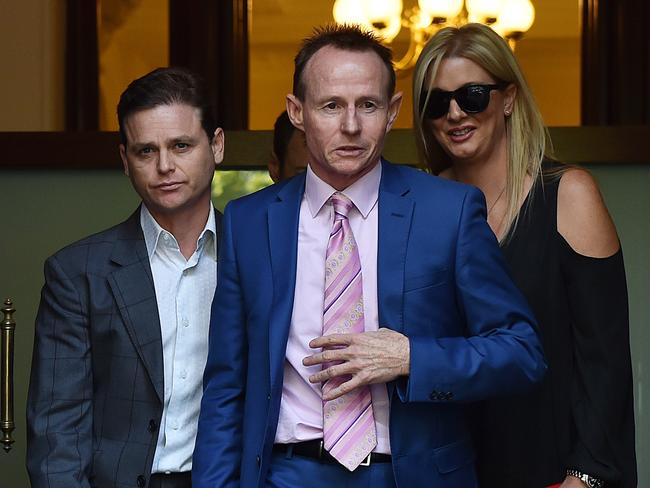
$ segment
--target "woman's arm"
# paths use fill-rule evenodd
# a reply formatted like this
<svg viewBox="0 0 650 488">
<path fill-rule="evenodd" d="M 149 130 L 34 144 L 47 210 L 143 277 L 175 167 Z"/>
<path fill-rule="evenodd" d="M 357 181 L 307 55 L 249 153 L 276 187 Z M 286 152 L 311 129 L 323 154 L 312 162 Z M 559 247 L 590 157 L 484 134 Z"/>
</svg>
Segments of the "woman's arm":
<svg viewBox="0 0 650 488">
<path fill-rule="evenodd" d="M 588 172 L 580 169 L 570 169 L 562 176 L 558 192 L 558 231 L 566 242 L 561 242 L 562 269 L 566 283 L 571 316 L 573 357 L 575 374 L 571 381 L 570 406 L 576 433 L 566 467 L 626 488 L 636 486 L 636 472 L 634 442 L 633 391 L 630 354 L 627 291 L 622 254 L 616 230 L 594 179 Z M 568 487 L 579 480 L 568 476 L 562 487 Z"/>
</svg>

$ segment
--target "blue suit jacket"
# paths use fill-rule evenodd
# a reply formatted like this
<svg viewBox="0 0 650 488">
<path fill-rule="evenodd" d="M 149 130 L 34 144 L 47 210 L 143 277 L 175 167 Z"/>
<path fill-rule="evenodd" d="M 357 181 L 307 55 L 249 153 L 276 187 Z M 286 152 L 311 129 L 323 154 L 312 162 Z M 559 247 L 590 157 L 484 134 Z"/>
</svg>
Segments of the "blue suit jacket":
<svg viewBox="0 0 650 488">
<path fill-rule="evenodd" d="M 475 486 L 473 455 L 462 403 L 523 389 L 542 378 L 546 368 L 531 312 L 509 276 L 496 241 L 485 219 L 485 200 L 478 189 L 433 177 L 416 170 L 384 162 L 379 193 L 378 291 L 379 325 L 399 331 L 411 339 L 410 377 L 387 384 L 390 401 L 390 441 L 397 486 L 458 487 Z M 299 211 L 305 183 L 305 174 L 230 203 L 225 212 L 217 291 L 213 302 L 209 353 L 204 380 L 204 393 L 193 465 L 193 485 L 199 487 L 263 487 L 277 427 L 283 380 L 283 368 L 294 299 Z"/>
</svg>

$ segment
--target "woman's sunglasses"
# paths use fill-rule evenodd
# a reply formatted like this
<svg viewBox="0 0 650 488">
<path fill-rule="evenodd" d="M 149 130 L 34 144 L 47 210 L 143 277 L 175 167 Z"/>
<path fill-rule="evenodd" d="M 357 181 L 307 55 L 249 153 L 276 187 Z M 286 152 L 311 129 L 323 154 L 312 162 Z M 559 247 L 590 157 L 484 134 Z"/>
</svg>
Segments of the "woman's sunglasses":
<svg viewBox="0 0 650 488">
<path fill-rule="evenodd" d="M 463 86 L 453 91 L 444 91 L 439 89 L 435 89 L 427 93 L 426 91 L 422 93 L 421 99 L 426 105 L 423 110 L 426 118 L 433 119 L 439 118 L 447 114 L 451 100 L 454 99 L 463 112 L 473 114 L 482 112 L 488 107 L 490 100 L 490 94 L 492 90 L 499 90 L 507 86 L 507 83 L 499 83 L 497 84 L 471 84 Z"/>
</svg>

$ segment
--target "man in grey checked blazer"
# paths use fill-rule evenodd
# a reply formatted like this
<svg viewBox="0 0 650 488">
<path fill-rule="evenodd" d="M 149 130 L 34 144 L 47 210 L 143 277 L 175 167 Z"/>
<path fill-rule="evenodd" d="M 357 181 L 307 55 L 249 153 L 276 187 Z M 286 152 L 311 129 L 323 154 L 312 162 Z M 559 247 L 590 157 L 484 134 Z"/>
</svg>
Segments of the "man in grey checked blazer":
<svg viewBox="0 0 650 488">
<path fill-rule="evenodd" d="M 160 68 L 131 83 L 121 96 L 118 112 L 121 141 L 120 150 L 125 170 L 143 203 L 125 222 L 64 248 L 46 261 L 44 285 L 36 325 L 33 359 L 27 409 L 28 429 L 27 466 L 33 488 L 191 486 L 191 459 L 202 386 L 202 374 L 207 354 L 207 333 L 211 301 L 216 283 L 217 245 L 221 216 L 211 204 L 211 184 L 215 166 L 223 160 L 224 137 L 211 111 L 203 85 L 195 75 L 183 69 Z"/>
</svg>

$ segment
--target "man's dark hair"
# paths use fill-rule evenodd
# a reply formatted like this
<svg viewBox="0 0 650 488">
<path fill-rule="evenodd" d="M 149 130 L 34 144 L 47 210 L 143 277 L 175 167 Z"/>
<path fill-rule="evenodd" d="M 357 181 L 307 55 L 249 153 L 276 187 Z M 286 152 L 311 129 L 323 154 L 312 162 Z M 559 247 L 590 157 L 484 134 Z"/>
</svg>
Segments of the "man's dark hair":
<svg viewBox="0 0 650 488">
<path fill-rule="evenodd" d="M 277 118 L 274 125 L 273 140 L 273 151 L 278 161 L 281 173 L 285 165 L 289 143 L 294 132 L 294 131 L 298 130 L 290 121 L 287 111 L 285 109 Z"/>
<path fill-rule="evenodd" d="M 117 108 L 120 139 L 122 144 L 127 145 L 124 124 L 127 118 L 134 113 L 139 111 L 176 103 L 188 105 L 199 109 L 201 114 L 201 124 L 211 142 L 217 127 L 216 118 L 207 93 L 204 82 L 200 76 L 184 68 L 158 68 L 131 82 L 121 96 Z"/>
<path fill-rule="evenodd" d="M 389 99 L 394 94 L 396 78 L 392 60 L 392 54 L 390 49 L 382 45 L 378 37 L 370 31 L 366 31 L 357 25 L 347 24 L 342 25 L 330 24 L 323 27 L 316 28 L 312 36 L 303 40 L 301 47 L 294 60 L 293 94 L 300 100 L 304 100 L 305 92 L 305 87 L 302 77 L 305 66 L 317 51 L 326 46 L 332 46 L 338 49 L 358 52 L 371 51 L 377 54 L 386 67 L 389 77 L 387 89 Z"/>
</svg>

